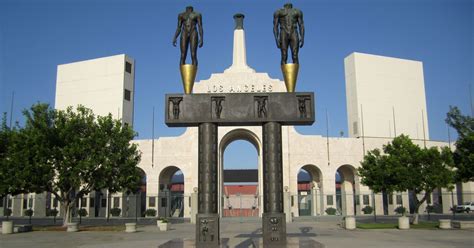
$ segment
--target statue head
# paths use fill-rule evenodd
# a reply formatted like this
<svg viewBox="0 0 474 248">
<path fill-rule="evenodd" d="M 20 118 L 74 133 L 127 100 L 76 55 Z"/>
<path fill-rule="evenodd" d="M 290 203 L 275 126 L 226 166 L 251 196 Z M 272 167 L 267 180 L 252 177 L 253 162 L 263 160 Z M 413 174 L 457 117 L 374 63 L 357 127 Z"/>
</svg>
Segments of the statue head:
<svg viewBox="0 0 474 248">
<path fill-rule="evenodd" d="M 186 12 L 192 12 L 193 11 L 193 7 L 191 6 L 187 6 L 186 8 Z"/>
<path fill-rule="evenodd" d="M 284 8 L 289 9 L 293 7 L 292 3 L 286 3 L 285 5 L 284 3 Z"/>
</svg>

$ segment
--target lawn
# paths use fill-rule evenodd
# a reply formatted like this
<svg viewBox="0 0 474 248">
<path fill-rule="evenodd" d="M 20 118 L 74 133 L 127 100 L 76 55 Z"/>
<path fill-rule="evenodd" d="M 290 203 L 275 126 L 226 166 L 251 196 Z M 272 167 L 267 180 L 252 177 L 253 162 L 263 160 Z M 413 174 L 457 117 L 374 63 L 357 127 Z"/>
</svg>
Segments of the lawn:
<svg viewBox="0 0 474 248">
<path fill-rule="evenodd" d="M 398 224 L 396 223 L 357 223 L 357 228 L 362 229 L 394 229 L 398 228 Z M 438 223 L 436 222 L 419 222 L 419 224 L 415 225 L 410 225 L 411 230 L 412 229 L 437 229 L 438 227 Z"/>
</svg>

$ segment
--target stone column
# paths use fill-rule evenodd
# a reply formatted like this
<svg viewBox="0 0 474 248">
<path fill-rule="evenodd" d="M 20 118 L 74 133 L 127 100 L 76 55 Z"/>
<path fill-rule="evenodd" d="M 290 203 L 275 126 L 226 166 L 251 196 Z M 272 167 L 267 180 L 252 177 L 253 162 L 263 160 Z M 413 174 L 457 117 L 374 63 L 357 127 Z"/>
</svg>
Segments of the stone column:
<svg viewBox="0 0 474 248">
<path fill-rule="evenodd" d="M 35 217 L 45 217 L 46 215 L 46 193 L 42 193 L 38 194 L 35 194 L 34 197 L 33 212 Z"/>
<path fill-rule="evenodd" d="M 198 133 L 199 144 L 198 181 L 198 213 L 196 219 L 196 245 L 199 247 L 205 247 L 211 245 L 219 245 L 219 227 L 218 204 L 217 157 L 217 124 L 213 123 L 203 123 L 199 125 L 199 135 Z"/>
<path fill-rule="evenodd" d="M 264 206 L 263 221 L 262 225 L 263 231 L 263 242 L 265 246 L 280 245 L 286 243 L 286 228 L 285 215 L 283 205 L 283 185 L 282 162 L 282 144 L 281 123 L 269 122 L 264 124 L 263 125 L 263 166 Z"/>
</svg>

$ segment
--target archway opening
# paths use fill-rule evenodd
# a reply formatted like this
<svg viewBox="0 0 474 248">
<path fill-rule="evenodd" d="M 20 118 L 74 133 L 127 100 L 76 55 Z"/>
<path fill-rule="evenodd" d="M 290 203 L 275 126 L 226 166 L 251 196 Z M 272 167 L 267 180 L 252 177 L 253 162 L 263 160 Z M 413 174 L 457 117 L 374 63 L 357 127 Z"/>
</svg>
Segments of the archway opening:
<svg viewBox="0 0 474 248">
<path fill-rule="evenodd" d="M 162 170 L 159 176 L 159 183 L 158 206 L 158 216 L 163 217 L 173 217 L 178 218 L 184 216 L 184 175 L 182 171 L 178 167 L 174 166 L 168 166 Z"/>
<path fill-rule="evenodd" d="M 321 214 L 322 205 L 321 207 L 322 199 L 321 190 L 322 186 L 321 179 L 321 172 L 319 168 L 313 165 L 304 165 L 298 172 L 297 179 L 298 183 L 297 187 L 298 191 L 298 212 L 299 216 L 313 216 Z"/>
<path fill-rule="evenodd" d="M 354 215 L 358 212 L 357 210 L 359 205 L 358 196 L 356 193 L 356 171 L 354 167 L 350 165 L 343 165 L 338 168 L 335 176 L 336 190 L 336 206 L 338 214 L 347 215 Z"/>
<path fill-rule="evenodd" d="M 234 130 L 227 134 L 221 142 L 221 154 L 222 174 L 221 183 L 222 187 L 221 196 L 221 213 L 222 217 L 258 217 L 260 209 L 259 190 L 259 166 L 261 162 L 260 153 L 260 146 L 258 141 L 252 133 L 246 130 Z"/>
</svg>

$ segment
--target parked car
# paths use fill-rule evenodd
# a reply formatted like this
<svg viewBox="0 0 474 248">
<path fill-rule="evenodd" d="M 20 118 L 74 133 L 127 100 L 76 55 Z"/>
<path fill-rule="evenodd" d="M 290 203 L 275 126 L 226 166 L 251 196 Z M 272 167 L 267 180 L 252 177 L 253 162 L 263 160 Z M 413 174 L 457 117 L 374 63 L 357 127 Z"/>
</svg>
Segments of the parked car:
<svg viewBox="0 0 474 248">
<path fill-rule="evenodd" d="M 472 202 L 465 202 L 464 204 L 460 205 L 459 204 L 456 208 L 456 212 L 464 212 L 469 213 L 470 211 L 474 211 L 474 201 Z"/>
</svg>

